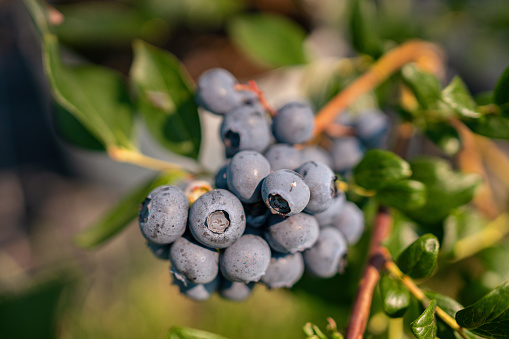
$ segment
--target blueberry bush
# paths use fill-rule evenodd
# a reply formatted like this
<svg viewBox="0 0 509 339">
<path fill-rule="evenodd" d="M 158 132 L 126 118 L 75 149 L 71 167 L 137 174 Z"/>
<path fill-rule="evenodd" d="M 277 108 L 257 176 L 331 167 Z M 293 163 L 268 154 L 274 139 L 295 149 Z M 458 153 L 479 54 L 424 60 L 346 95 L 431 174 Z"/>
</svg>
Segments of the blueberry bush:
<svg viewBox="0 0 509 339">
<path fill-rule="evenodd" d="M 474 96 L 459 75 L 452 77 L 442 48 L 414 31 L 392 37 L 398 25 L 384 31 L 374 28 L 370 1 L 350 0 L 349 20 L 350 42 L 358 55 L 331 64 L 325 75 L 313 70 L 313 58 L 305 52 L 306 29 L 286 16 L 264 12 L 238 11 L 229 23 L 227 34 L 242 51 L 277 77 L 285 66 L 307 71 L 300 95 L 274 105 L 273 94 L 253 80 L 242 81 L 226 69 L 212 68 L 199 75 L 195 84 L 179 59 L 168 51 L 145 41 L 157 34 L 157 27 L 145 27 L 141 36 L 124 30 L 125 39 L 132 39 L 133 59 L 127 80 L 107 66 L 86 63 L 70 64 L 61 56 L 73 23 L 66 23 L 66 14 L 38 0 L 24 0 L 40 37 L 44 67 L 55 103 L 56 127 L 63 139 L 74 146 L 107 154 L 113 161 L 133 164 L 154 171 L 153 179 L 128 194 L 99 221 L 75 236 L 76 245 L 91 250 L 113 238 L 137 218 L 142 240 L 158 259 L 168 260 L 173 287 L 192 300 L 204 301 L 214 294 L 236 302 L 248 299 L 258 284 L 271 289 L 287 288 L 312 295 L 349 310 L 349 319 L 328 319 L 326 330 L 307 322 L 302 336 L 312 339 L 374 336 L 368 325 L 383 313 L 391 326 L 374 337 L 461 338 L 509 338 L 509 292 L 506 236 L 509 232 L 505 197 L 498 186 L 508 189 L 509 158 L 492 139 L 509 139 L 509 68 L 500 75 L 492 91 Z M 222 121 L 215 132 L 221 139 L 225 160 L 212 168 L 202 160 L 203 119 L 208 114 Z M 135 128 L 140 121 L 159 145 L 187 161 L 170 161 L 145 155 L 138 146 Z M 217 334 L 184 327 L 171 327 L 167 338 L 224 338 Z M 79 37 L 90 44 L 101 43 L 100 34 L 91 26 Z"/>
</svg>

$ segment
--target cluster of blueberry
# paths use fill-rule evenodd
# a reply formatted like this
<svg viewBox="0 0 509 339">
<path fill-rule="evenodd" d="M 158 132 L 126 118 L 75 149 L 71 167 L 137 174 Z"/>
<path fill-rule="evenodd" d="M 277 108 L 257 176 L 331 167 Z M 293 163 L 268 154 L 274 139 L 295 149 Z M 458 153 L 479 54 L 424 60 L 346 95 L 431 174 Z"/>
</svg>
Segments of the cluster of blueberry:
<svg viewBox="0 0 509 339">
<path fill-rule="evenodd" d="M 352 143 L 352 139 L 378 143 L 382 134 L 379 121 L 373 129 L 372 118 L 360 125 L 361 119 L 343 118 L 342 123 L 357 128 L 358 138 L 335 139 L 332 155 L 316 146 L 298 148 L 294 145 L 307 142 L 312 138 L 314 126 L 314 114 L 308 105 L 294 102 L 286 104 L 274 114 L 270 123 L 267 105 L 255 86 L 240 85 L 232 74 L 222 69 L 213 69 L 203 74 L 198 82 L 196 95 L 197 103 L 206 110 L 224 117 L 221 134 L 229 160 L 218 172 L 215 178 L 215 189 L 200 187 L 201 193 L 197 195 L 194 189 L 184 191 L 174 186 L 161 186 L 152 191 L 142 204 L 139 215 L 139 226 L 152 251 L 159 257 L 170 260 L 174 281 L 182 293 L 195 300 L 205 300 L 216 290 L 226 299 L 243 300 L 249 295 L 254 283 L 259 281 L 271 288 L 292 287 L 306 271 L 317 277 L 331 277 L 342 270 L 348 246 L 357 242 L 364 229 L 364 214 L 355 204 L 347 201 L 343 192 L 337 190 L 334 171 L 343 173 L 352 168 L 362 155 L 361 145 Z M 352 153 L 352 144 L 358 152 L 355 159 L 336 161 Z"/>
</svg>

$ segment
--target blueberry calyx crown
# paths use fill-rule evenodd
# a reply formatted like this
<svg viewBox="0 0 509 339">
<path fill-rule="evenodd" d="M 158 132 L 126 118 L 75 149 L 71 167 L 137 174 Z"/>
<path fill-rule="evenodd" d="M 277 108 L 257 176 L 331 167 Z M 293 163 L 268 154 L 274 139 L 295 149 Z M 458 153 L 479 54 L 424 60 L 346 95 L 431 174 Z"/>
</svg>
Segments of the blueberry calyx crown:
<svg viewBox="0 0 509 339">
<path fill-rule="evenodd" d="M 214 233 L 219 234 L 223 234 L 229 226 L 230 224 L 230 220 L 229 215 L 226 211 L 220 210 L 218 210 L 213 212 L 207 217 L 206 221 L 206 225 L 208 229 Z"/>
<path fill-rule="evenodd" d="M 270 207 L 271 212 L 274 214 L 279 214 L 284 216 L 286 214 L 290 213 L 291 209 L 288 203 L 281 195 L 277 194 L 269 194 L 269 196 L 267 200 Z"/>
</svg>

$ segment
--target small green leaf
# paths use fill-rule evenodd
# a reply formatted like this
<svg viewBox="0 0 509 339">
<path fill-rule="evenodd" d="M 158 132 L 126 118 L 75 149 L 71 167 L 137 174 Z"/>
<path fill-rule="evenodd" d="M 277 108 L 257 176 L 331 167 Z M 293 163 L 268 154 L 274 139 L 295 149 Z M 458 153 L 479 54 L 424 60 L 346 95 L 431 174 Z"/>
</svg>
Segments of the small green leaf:
<svg viewBox="0 0 509 339">
<path fill-rule="evenodd" d="M 505 70 L 497 82 L 494 89 L 493 96 L 494 103 L 498 105 L 501 110 L 503 115 L 508 116 L 509 114 L 509 67 L 505 69 Z"/>
<path fill-rule="evenodd" d="M 74 116 L 87 130 L 105 146 L 118 146 L 133 149 L 131 138 L 133 127 L 133 113 L 126 87 L 122 77 L 117 73 L 106 68 L 92 65 L 70 67 L 64 64 L 60 58 L 58 41 L 54 35 L 46 34 L 43 38 L 43 53 L 45 70 L 50 82 L 53 95 L 58 103 Z"/>
<path fill-rule="evenodd" d="M 495 115 L 484 115 L 476 119 L 463 119 L 463 121 L 474 133 L 485 136 L 490 138 L 503 139 L 509 139 L 509 117 L 505 116 Z"/>
<path fill-rule="evenodd" d="M 456 320 L 460 326 L 465 328 L 476 334 L 485 338 L 489 338 L 500 339 L 509 337 L 509 281 L 496 288 L 472 305 L 456 313 Z"/>
<path fill-rule="evenodd" d="M 381 203 L 385 205 L 403 210 L 410 210 L 422 207 L 426 201 L 426 186 L 420 182 L 413 180 L 401 180 L 399 181 L 391 182 L 379 189 L 375 197 Z"/>
<path fill-rule="evenodd" d="M 430 304 L 420 316 L 416 320 L 411 323 L 411 329 L 414 335 L 419 339 L 435 339 L 437 335 L 437 326 L 435 316 L 436 300 L 431 300 Z"/>
<path fill-rule="evenodd" d="M 407 275 L 415 279 L 421 279 L 429 277 L 433 272 L 437 261 L 439 250 L 439 241 L 433 234 L 425 234 L 415 241 L 398 256 L 397 263 L 398 267 Z"/>
<path fill-rule="evenodd" d="M 24 0 L 25 6 L 26 6 L 37 29 L 41 35 L 50 34 L 52 33 L 52 27 L 49 22 L 49 15 L 48 10 L 52 8 L 47 4 L 41 1 L 37 0 Z"/>
<path fill-rule="evenodd" d="M 392 278 L 388 273 L 384 273 L 381 277 L 379 285 L 382 299 L 384 312 L 391 318 L 396 318 L 403 317 L 407 310 L 410 304 L 411 297 L 409 292 L 407 288 L 402 284 L 400 280 Z"/>
<path fill-rule="evenodd" d="M 300 64 L 306 63 L 303 46 L 306 34 L 302 27 L 301 27 L 294 22 L 280 15 L 263 13 L 265 14 L 244 14 L 236 16 L 232 19 L 228 26 L 228 31 L 234 43 L 250 57 L 254 60 L 264 65 L 271 67 Z"/>
<path fill-rule="evenodd" d="M 130 72 L 133 84 L 137 92 L 137 99 L 138 109 L 144 117 L 149 128 L 160 143 L 170 150 L 181 155 L 197 158 L 199 153 L 201 138 L 200 122 L 191 87 L 190 79 L 178 59 L 168 52 L 149 45 L 137 39 L 134 43 L 134 61 Z"/>
<path fill-rule="evenodd" d="M 456 129 L 449 124 L 445 123 L 437 123 L 433 124 L 428 124 L 425 130 L 425 135 L 443 151 L 446 155 L 451 156 L 455 155 L 461 148 L 462 143 L 459 135 Z"/>
<path fill-rule="evenodd" d="M 481 116 L 477 109 L 477 106 L 474 99 L 472 97 L 463 81 L 457 75 L 446 88 L 442 92 L 442 100 L 452 109 L 462 116 L 462 117 L 477 118 Z"/>
<path fill-rule="evenodd" d="M 397 155 L 389 151 L 378 149 L 374 149 L 367 152 L 363 158 L 353 170 L 354 178 L 355 182 L 360 186 L 366 189 L 375 190 L 379 189 L 391 182 L 403 179 L 410 176 L 411 172 L 409 164 Z"/>
<path fill-rule="evenodd" d="M 349 29 L 350 41 L 352 45 L 358 52 L 370 55 L 376 58 L 380 56 L 383 52 L 383 46 L 381 38 L 378 35 L 379 29 L 374 25 L 379 21 L 376 20 L 375 11 L 376 11 L 375 4 L 370 1 L 362 0 L 352 0 L 349 18 Z"/>
<path fill-rule="evenodd" d="M 401 75 L 402 73 L 403 80 L 413 93 L 422 108 L 427 109 L 435 106 L 441 97 L 441 84 L 437 77 L 430 73 L 420 69 L 414 64 L 408 64 L 402 68 Z"/>
<path fill-rule="evenodd" d="M 167 338 L 170 339 L 227 339 L 227 338 L 217 334 L 200 330 L 189 328 L 178 326 L 174 326 L 169 330 Z"/>
<path fill-rule="evenodd" d="M 104 217 L 99 220 L 94 224 L 78 233 L 74 239 L 76 244 L 83 248 L 89 249 L 97 246 L 103 243 L 115 235 L 122 230 L 137 217 L 140 204 L 150 191 L 159 186 L 173 183 L 182 178 L 184 173 L 179 171 L 162 174 L 148 182 L 122 199 L 106 213 Z"/>
</svg>

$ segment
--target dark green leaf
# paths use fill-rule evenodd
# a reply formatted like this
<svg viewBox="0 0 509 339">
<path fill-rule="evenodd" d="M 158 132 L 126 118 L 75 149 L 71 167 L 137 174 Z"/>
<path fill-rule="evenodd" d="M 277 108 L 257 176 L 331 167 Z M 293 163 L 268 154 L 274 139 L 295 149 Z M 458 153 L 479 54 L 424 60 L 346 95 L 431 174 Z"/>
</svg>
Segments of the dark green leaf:
<svg viewBox="0 0 509 339">
<path fill-rule="evenodd" d="M 174 326 L 169 330 L 167 339 L 228 339 L 220 335 L 200 330 L 178 326 Z"/>
<path fill-rule="evenodd" d="M 462 143 L 459 135 L 456 129 L 449 124 L 445 123 L 437 123 L 433 124 L 428 124 L 425 130 L 425 135 L 434 143 L 446 154 L 450 156 L 455 155 L 461 148 Z"/>
<path fill-rule="evenodd" d="M 421 315 L 421 316 L 411 323 L 411 329 L 414 335 L 419 339 L 435 339 L 437 335 L 437 328 L 435 316 L 436 300 L 431 300 L 429 305 Z"/>
<path fill-rule="evenodd" d="M 367 152 L 363 158 L 353 170 L 354 178 L 355 182 L 360 186 L 366 189 L 376 190 L 384 186 L 393 181 L 401 180 L 410 176 L 411 172 L 409 164 L 397 155 L 389 151 L 378 149 L 374 149 Z"/>
<path fill-rule="evenodd" d="M 180 62 L 170 53 L 147 44 L 139 40 L 134 42 L 134 61 L 130 72 L 133 83 L 138 95 L 138 107 L 151 131 L 160 143 L 173 152 L 194 158 L 198 157 L 201 140 L 201 131 L 199 118 L 193 95 L 189 78 Z"/>
<path fill-rule="evenodd" d="M 375 5 L 373 2 L 364 0 L 351 0 L 351 10 L 349 20 L 349 31 L 351 44 L 358 52 L 370 55 L 376 58 L 383 53 L 383 45 L 381 40 L 377 33 L 378 29 L 374 25 L 377 21 L 375 15 Z"/>
<path fill-rule="evenodd" d="M 430 73 L 420 69 L 414 64 L 409 64 L 402 68 L 402 74 L 403 80 L 413 93 L 422 108 L 427 109 L 436 105 L 441 96 L 441 84 L 437 77 Z"/>
<path fill-rule="evenodd" d="M 400 280 L 392 278 L 388 273 L 383 273 L 379 283 L 382 299 L 384 312 L 391 318 L 396 318 L 403 317 L 407 310 L 409 306 L 411 297 L 408 289 L 404 286 Z"/>
<path fill-rule="evenodd" d="M 426 203 L 423 207 L 416 210 L 406 211 L 407 215 L 419 222 L 429 224 L 440 222 L 449 215 L 452 210 L 471 201 L 474 195 L 476 189 L 482 181 L 478 175 L 474 174 L 466 174 L 452 170 L 448 162 L 442 159 L 431 157 L 420 157 L 411 162 L 412 174 L 411 179 L 419 181 L 426 185 Z"/>
<path fill-rule="evenodd" d="M 425 234 L 415 241 L 398 256 L 397 263 L 402 272 L 415 279 L 422 279 L 430 276 L 435 268 L 439 251 L 439 241 L 433 234 Z"/>
<path fill-rule="evenodd" d="M 393 226 L 392 231 L 388 238 L 384 243 L 384 245 L 390 252 L 391 256 L 395 258 L 406 248 L 418 238 L 417 230 L 418 226 L 415 222 L 411 220 L 398 210 L 394 210 L 392 214 L 393 216 Z"/>
<path fill-rule="evenodd" d="M 248 56 L 254 60 L 264 65 L 271 67 L 276 67 L 288 65 L 301 64 L 306 63 L 306 58 L 304 54 L 303 45 L 306 35 L 303 29 L 294 22 L 280 15 L 264 13 L 265 14 L 245 14 L 234 17 L 228 26 L 228 31 L 235 44 Z"/>
<path fill-rule="evenodd" d="M 509 67 L 506 69 L 498 80 L 496 85 L 494 89 L 493 98 L 494 102 L 501 108 L 502 114 L 508 116 L 509 114 Z"/>
<path fill-rule="evenodd" d="M 475 101 L 472 97 L 463 81 L 459 77 L 455 77 L 451 82 L 442 92 L 442 100 L 451 108 L 458 113 L 461 117 L 477 118 L 481 115 L 478 110 Z"/>
<path fill-rule="evenodd" d="M 496 288 L 472 305 L 456 313 L 456 320 L 460 326 L 465 328 L 478 335 L 487 338 L 501 339 L 509 337 L 509 281 Z"/>
<path fill-rule="evenodd" d="M 131 142 L 131 137 L 133 126 L 132 109 L 124 81 L 120 75 L 106 68 L 91 65 L 71 67 L 64 64 L 60 58 L 58 41 L 55 36 L 47 34 L 43 37 L 44 62 L 46 74 L 50 80 L 51 88 L 56 101 L 69 112 L 74 115 L 86 129 L 106 146 L 122 146 L 130 149 L 134 148 Z"/>
<path fill-rule="evenodd" d="M 422 207 L 426 201 L 426 186 L 420 182 L 413 180 L 401 180 L 399 181 L 391 182 L 381 188 L 377 191 L 376 198 L 382 204 L 404 210 L 409 210 Z"/>
<path fill-rule="evenodd" d="M 481 135 L 491 138 L 502 139 L 509 139 L 509 119 L 507 116 L 493 115 L 484 115 L 476 119 L 463 119 L 464 123 L 475 133 Z"/>
<path fill-rule="evenodd" d="M 103 243 L 115 235 L 122 230 L 137 217 L 140 204 L 150 191 L 159 186 L 174 183 L 183 177 L 183 172 L 174 172 L 162 174 L 129 194 L 123 198 L 114 206 L 98 221 L 94 224 L 78 233 L 75 238 L 75 243 L 80 247 L 89 249 L 97 246 Z"/>
</svg>

